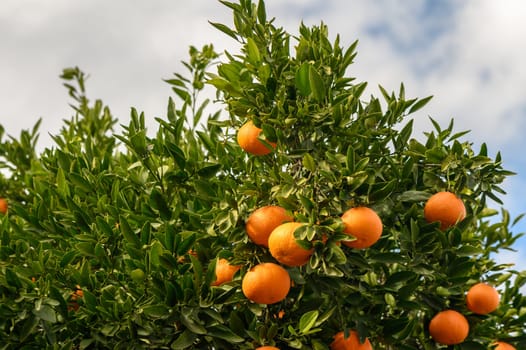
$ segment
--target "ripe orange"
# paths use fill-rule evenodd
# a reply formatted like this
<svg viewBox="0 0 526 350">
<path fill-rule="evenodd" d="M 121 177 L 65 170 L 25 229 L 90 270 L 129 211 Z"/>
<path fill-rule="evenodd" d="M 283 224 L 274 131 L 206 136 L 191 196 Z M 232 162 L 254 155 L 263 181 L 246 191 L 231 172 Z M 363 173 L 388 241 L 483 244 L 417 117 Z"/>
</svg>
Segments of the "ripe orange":
<svg viewBox="0 0 526 350">
<path fill-rule="evenodd" d="M 224 283 L 232 281 L 234 275 L 240 268 L 240 266 L 230 265 L 227 259 L 221 258 L 216 263 L 215 269 L 216 279 L 212 284 L 212 286 L 218 286 Z"/>
<path fill-rule="evenodd" d="M 454 310 L 446 310 L 438 313 L 433 317 L 429 325 L 429 332 L 431 336 L 436 342 L 447 345 L 461 344 L 469 334 L 469 324 L 466 318 L 458 312 Z"/>
<path fill-rule="evenodd" d="M 442 191 L 444 192 L 439 192 L 431 196 L 427 201 L 424 208 L 424 217 L 429 223 L 436 222 L 440 222 L 440 228 L 444 230 L 463 220 L 466 216 L 466 209 L 464 204 L 461 199 L 451 192 Z"/>
<path fill-rule="evenodd" d="M 73 300 L 78 300 L 78 299 L 83 297 L 83 292 L 80 286 L 78 285 L 77 285 L 75 290 L 76 291 L 72 292 L 70 299 Z"/>
<path fill-rule="evenodd" d="M 499 341 L 498 341 L 493 344 L 497 346 L 493 349 L 496 350 L 516 350 L 516 348 L 510 344 L 505 342 Z"/>
<path fill-rule="evenodd" d="M 358 333 L 355 331 L 350 331 L 348 338 L 344 338 L 344 332 L 340 331 L 333 337 L 334 341 L 330 345 L 331 350 L 374 350 L 369 340 L 366 338 L 364 343 L 361 343 Z"/>
<path fill-rule="evenodd" d="M 343 232 L 356 238 L 354 241 L 342 241 L 346 246 L 359 249 L 368 248 L 378 241 L 382 233 L 383 227 L 382 221 L 375 211 L 367 207 L 357 207 L 347 210 L 342 216 L 342 220 L 345 227 Z"/>
<path fill-rule="evenodd" d="M 268 247 L 268 239 L 273 230 L 282 223 L 293 220 L 293 217 L 288 214 L 285 209 L 279 206 L 269 205 L 260 208 L 251 213 L 246 223 L 246 231 L 251 240 L 256 244 Z"/>
<path fill-rule="evenodd" d="M 69 301 L 68 303 L 67 310 L 69 311 L 73 311 L 77 312 L 80 307 L 80 305 L 75 301 Z"/>
<path fill-rule="evenodd" d="M 289 222 L 280 225 L 273 230 L 268 240 L 268 244 L 271 255 L 279 262 L 288 266 L 301 266 L 306 264 L 309 260 L 314 250 L 312 249 L 306 250 L 298 244 L 294 235 L 294 231 L 299 227 L 305 224 L 294 222 Z"/>
<path fill-rule="evenodd" d="M 6 215 L 8 208 L 8 203 L 6 199 L 4 198 L 0 198 L 0 214 Z"/>
<path fill-rule="evenodd" d="M 274 318 L 283 319 L 284 315 L 285 317 L 285 312 L 284 310 L 280 310 L 277 315 L 274 315 Z"/>
<path fill-rule="evenodd" d="M 259 347 L 254 350 L 280 350 L 279 348 L 272 346 L 261 346 L 263 347 Z"/>
<path fill-rule="evenodd" d="M 500 297 L 498 291 L 494 287 L 484 283 L 477 283 L 471 287 L 468 291 L 466 295 L 466 304 L 468 309 L 473 312 L 477 314 L 484 315 L 490 313 L 494 311 L 498 308 Z"/>
<path fill-rule="evenodd" d="M 254 155 L 265 155 L 271 152 L 274 147 L 275 149 L 276 143 L 271 142 L 267 141 L 271 148 L 269 147 L 260 140 L 259 141 L 259 136 L 262 130 L 254 125 L 252 121 L 248 121 L 238 130 L 237 137 L 237 141 L 241 148 L 247 152 Z"/>
<path fill-rule="evenodd" d="M 242 282 L 242 290 L 247 299 L 259 304 L 273 304 L 281 301 L 285 299 L 290 289 L 291 281 L 288 272 L 282 267 L 273 263 L 260 263 L 249 270 L 244 276 Z"/>
<path fill-rule="evenodd" d="M 80 306 L 77 300 L 79 300 L 83 298 L 83 292 L 80 286 L 76 284 L 76 288 L 75 291 L 71 293 L 70 299 L 68 302 L 68 311 L 78 311 L 78 310 Z"/>
</svg>

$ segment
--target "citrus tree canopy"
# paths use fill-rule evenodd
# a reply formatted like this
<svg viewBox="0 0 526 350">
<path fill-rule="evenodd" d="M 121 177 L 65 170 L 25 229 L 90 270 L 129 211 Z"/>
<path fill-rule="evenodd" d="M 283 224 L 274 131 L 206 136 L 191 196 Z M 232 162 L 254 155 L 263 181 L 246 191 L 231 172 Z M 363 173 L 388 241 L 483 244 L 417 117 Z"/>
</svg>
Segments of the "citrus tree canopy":
<svg viewBox="0 0 526 350">
<path fill-rule="evenodd" d="M 438 348 L 485 349 L 496 346 L 526 349 L 526 300 L 519 290 L 526 282 L 526 274 L 494 260 L 495 253 L 511 247 L 520 235 L 510 231 L 515 223 L 504 208 L 499 212 L 489 207 L 489 202 L 501 204 L 502 182 L 512 173 L 504 169 L 499 152 L 492 159 L 485 144 L 476 149 L 452 123 L 444 127 L 431 118 L 432 129 L 423 135 L 414 135 L 412 118 L 431 98 L 407 98 L 403 84 L 393 92 L 379 86 L 378 96 L 362 96 L 367 84 L 347 75 L 356 55 L 357 42 L 342 48 L 339 35 L 330 39 L 326 25 L 300 26 L 297 35 L 288 34 L 266 15 L 264 2 L 221 2 L 233 12 L 233 25 L 210 23 L 239 44 L 239 52 L 216 53 L 212 45 L 190 49 L 185 71 L 165 80 L 176 95 L 168 101 L 166 114 L 147 133 L 144 115 L 132 108 L 130 122 L 117 132 L 116 120 L 103 102 L 87 99 L 84 73 L 77 68 L 66 68 L 61 76 L 71 98 L 74 115 L 53 138 L 54 146 L 37 153 L 36 146 L 39 124 L 17 137 L 6 137 L 0 129 L 0 349 L 434 349 Z M 198 94 L 206 88 L 215 90 L 217 102 L 212 105 Z"/>
</svg>

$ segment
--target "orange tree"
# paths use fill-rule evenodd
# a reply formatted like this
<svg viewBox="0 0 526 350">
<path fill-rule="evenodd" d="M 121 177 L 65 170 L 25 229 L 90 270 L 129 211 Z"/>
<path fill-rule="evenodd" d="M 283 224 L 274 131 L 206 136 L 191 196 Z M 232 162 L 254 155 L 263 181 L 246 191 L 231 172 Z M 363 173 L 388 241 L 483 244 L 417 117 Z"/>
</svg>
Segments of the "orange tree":
<svg viewBox="0 0 526 350">
<path fill-rule="evenodd" d="M 211 24 L 240 43 L 240 53 L 225 53 L 221 61 L 210 44 L 199 50 L 191 46 L 187 72 L 166 80 L 179 100 L 169 100 L 165 118 L 157 118 L 157 133 L 147 134 L 144 115 L 132 109 L 130 123 L 115 135 L 116 120 L 102 101 L 91 102 L 86 96 L 84 73 L 76 68 L 64 69 L 62 79 L 73 101 L 74 116 L 53 139 L 54 145 L 39 153 L 35 148 L 39 127 L 6 140 L 0 127 L 0 197 L 7 198 L 8 210 L 0 216 L 0 349 L 160 349 L 252 349 L 267 346 L 283 349 L 434 349 L 447 346 L 460 349 L 488 349 L 501 340 L 521 349 L 525 347 L 526 302 L 519 289 L 526 283 L 526 274 L 494 261 L 494 254 L 511 247 L 520 234 L 512 234 L 509 215 L 503 208 L 500 218 L 487 204 L 487 198 L 501 204 L 501 182 L 511 173 L 503 168 L 499 154 L 492 160 L 484 143 L 477 152 L 462 132 L 454 132 L 452 122 L 445 129 L 432 119 L 433 130 L 414 138 L 410 116 L 424 106 L 429 99 L 406 99 L 403 84 L 396 93 L 380 87 L 380 98 L 361 96 L 366 86 L 345 75 L 355 56 L 356 43 L 342 49 L 339 37 L 329 40 L 326 26 L 301 27 L 294 38 L 267 18 L 263 1 L 241 0 L 237 3 L 220 1 L 233 11 L 234 25 Z M 267 231 L 293 220 L 294 236 L 255 232 L 258 237 L 270 235 L 279 252 L 280 264 L 264 242 L 256 243 L 248 236 L 246 223 L 253 211 L 270 206 L 281 207 L 279 216 L 259 214 L 250 230 L 261 225 Z M 499 294 L 498 308 L 486 314 L 473 313 L 466 305 L 466 292 L 481 282 L 495 287 Z M 432 319 L 451 309 L 462 324 L 428 328 Z M 216 89 L 217 111 L 198 95 L 207 84 Z M 440 201 L 427 216 L 423 210 L 430 196 L 444 192 L 453 202 Z M 256 127 L 239 138 L 237 131 L 249 121 Z M 215 265 L 221 260 L 220 281 L 216 281 Z M 257 156 L 238 144 L 256 146 Z"/>
</svg>

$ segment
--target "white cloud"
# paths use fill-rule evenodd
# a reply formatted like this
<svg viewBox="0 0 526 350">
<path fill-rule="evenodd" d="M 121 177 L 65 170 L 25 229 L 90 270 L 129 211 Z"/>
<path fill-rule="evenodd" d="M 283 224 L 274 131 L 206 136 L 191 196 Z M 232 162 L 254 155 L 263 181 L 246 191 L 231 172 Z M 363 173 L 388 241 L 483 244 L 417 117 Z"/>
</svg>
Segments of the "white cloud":
<svg viewBox="0 0 526 350">
<path fill-rule="evenodd" d="M 198 46 L 211 42 L 215 43 L 219 50 L 228 45 L 230 40 L 209 25 L 208 20 L 224 22 L 230 20 L 230 12 L 217 2 L 201 1 L 189 2 L 182 6 L 177 2 L 162 0 L 157 1 L 155 6 L 149 3 L 121 1 L 108 2 L 99 0 L 81 4 L 64 1 L 53 2 L 53 6 L 36 1 L 23 0 L 4 3 L 0 11 L 0 28 L 3 34 L 3 53 L 0 59 L 0 100 L 2 107 L 0 118 L 9 133 L 16 134 L 20 128 L 30 128 L 39 116 L 44 118 L 42 140 L 49 142 L 48 132 L 57 133 L 64 118 L 69 118 L 72 112 L 67 105 L 68 97 L 58 77 L 62 68 L 77 65 L 90 75 L 87 86 L 89 98 L 103 98 L 123 124 L 128 119 L 130 107 L 135 106 L 139 110 L 144 110 L 150 119 L 165 113 L 167 99 L 171 92 L 169 86 L 161 81 L 175 71 L 182 71 L 180 60 L 187 59 L 188 46 L 192 44 Z"/>
</svg>

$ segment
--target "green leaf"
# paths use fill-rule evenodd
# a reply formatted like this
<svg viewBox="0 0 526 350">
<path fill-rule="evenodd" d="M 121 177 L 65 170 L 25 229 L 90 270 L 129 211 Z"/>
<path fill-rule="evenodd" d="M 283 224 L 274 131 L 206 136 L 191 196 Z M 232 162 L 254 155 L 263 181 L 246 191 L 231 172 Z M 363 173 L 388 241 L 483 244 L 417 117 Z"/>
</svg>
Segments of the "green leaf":
<svg viewBox="0 0 526 350">
<path fill-rule="evenodd" d="M 406 260 L 405 259 L 400 253 L 396 253 L 384 252 L 386 253 L 381 253 L 371 254 L 370 259 L 370 260 L 374 262 L 385 263 L 402 263 Z"/>
<path fill-rule="evenodd" d="M 480 248 L 468 245 L 461 245 L 457 251 L 456 250 L 457 255 L 462 257 L 465 256 L 474 256 L 483 253 L 483 250 Z"/>
<path fill-rule="evenodd" d="M 241 337 L 236 334 L 231 330 L 225 326 L 220 324 L 213 326 L 207 328 L 208 334 L 208 335 L 222 339 L 227 341 L 231 343 L 240 343 L 245 341 L 245 339 Z"/>
<path fill-rule="evenodd" d="M 97 307 L 97 303 L 98 304 L 96 296 L 94 294 L 87 290 L 83 290 L 83 295 L 84 305 L 89 309 L 92 311 L 95 311 Z"/>
<path fill-rule="evenodd" d="M 332 308 L 328 310 L 319 317 L 317 319 L 315 326 L 318 327 L 320 326 L 331 317 L 336 310 L 337 308 L 337 306 L 333 306 Z"/>
<path fill-rule="evenodd" d="M 160 262 L 160 257 L 163 256 L 164 250 L 162 244 L 158 241 L 154 241 L 151 246 L 150 251 L 150 261 L 153 266 L 159 266 Z"/>
<path fill-rule="evenodd" d="M 7 267 L 5 271 L 5 275 L 6 281 L 9 286 L 13 286 L 17 288 L 21 288 L 22 286 L 22 284 L 16 272 L 14 272 L 11 268 Z"/>
<path fill-rule="evenodd" d="M 171 345 L 171 349 L 178 350 L 183 350 L 189 348 L 194 342 L 197 338 L 197 335 L 190 331 L 191 330 L 186 329 Z"/>
<path fill-rule="evenodd" d="M 429 200 L 430 194 L 429 192 L 421 191 L 410 190 L 404 192 L 398 196 L 398 200 L 402 202 L 422 202 L 427 201 L 428 198 Z"/>
<path fill-rule="evenodd" d="M 295 78 L 295 83 L 296 87 L 300 93 L 302 95 L 306 97 L 307 96 L 311 93 L 311 89 L 309 79 L 309 75 L 310 65 L 308 62 L 304 62 L 299 68 L 296 73 Z"/>
<path fill-rule="evenodd" d="M 170 220 L 171 216 L 171 211 L 164 197 L 161 192 L 157 189 L 153 189 L 150 195 L 150 204 L 154 209 L 158 210 L 160 215 L 163 220 Z"/>
<path fill-rule="evenodd" d="M 410 109 L 408 113 L 410 114 L 415 112 L 424 107 L 433 97 L 434 96 L 430 96 L 426 97 L 417 101 Z"/>
<path fill-rule="evenodd" d="M 80 253 L 86 256 L 88 256 L 95 257 L 95 253 L 94 250 L 95 244 L 92 242 L 80 242 L 75 245 L 75 246 Z"/>
<path fill-rule="evenodd" d="M 370 198 L 375 201 L 383 200 L 384 199 L 388 197 L 390 197 L 391 193 L 396 189 L 398 184 L 400 180 L 398 179 L 394 179 L 386 183 L 381 182 L 377 183 L 372 186 L 371 187 L 371 191 Z"/>
<path fill-rule="evenodd" d="M 69 179 L 72 183 L 74 185 L 78 188 L 87 193 L 91 193 L 93 190 L 93 186 L 85 179 L 80 175 L 75 173 L 69 173 Z"/>
<path fill-rule="evenodd" d="M 194 185 L 197 192 L 197 195 L 204 199 L 211 199 L 216 197 L 216 194 L 212 185 L 210 182 L 202 180 L 197 180 L 197 178 L 194 182 Z"/>
<path fill-rule="evenodd" d="M 206 178 L 210 178 L 216 175 L 218 171 L 222 168 L 222 165 L 218 163 L 204 163 L 203 166 L 197 172 L 198 175 Z"/>
<path fill-rule="evenodd" d="M 303 314 L 300 319 L 298 329 L 299 327 L 299 332 L 303 334 L 307 334 L 310 330 L 316 323 L 319 313 L 317 310 L 313 310 Z"/>
<path fill-rule="evenodd" d="M 300 200 L 300 201 L 305 209 L 306 212 L 309 213 L 313 210 L 315 206 L 312 200 L 305 196 L 299 194 L 298 196 Z M 304 228 L 305 231 L 307 231 L 307 228 Z M 312 236 L 311 238 L 308 239 L 312 239 Z"/>
<path fill-rule="evenodd" d="M 219 23 L 211 22 L 209 21 L 210 24 L 217 29 L 233 38 L 237 41 L 238 40 L 236 32 L 231 29 L 227 26 L 223 24 Z"/>
<path fill-rule="evenodd" d="M 97 226 L 101 232 L 101 233 L 107 237 L 112 237 L 113 235 L 113 231 L 111 227 L 102 216 L 97 216 L 96 219 Z"/>
<path fill-rule="evenodd" d="M 61 260 L 60 263 L 60 267 L 63 268 L 71 263 L 77 256 L 78 252 L 74 250 L 71 250 L 63 255 Z"/>
<path fill-rule="evenodd" d="M 95 339 L 91 338 L 87 338 L 89 339 L 82 339 L 79 344 L 79 348 L 82 350 L 89 348 L 90 345 L 95 342 Z"/>
<path fill-rule="evenodd" d="M 36 327 L 40 322 L 39 318 L 35 315 L 28 315 L 28 316 L 23 322 L 20 332 L 20 340 L 23 342 L 29 335 L 33 334 L 33 332 Z"/>
<path fill-rule="evenodd" d="M 195 232 L 185 231 L 187 232 L 181 232 L 179 236 L 183 238 L 181 242 L 178 244 L 177 249 L 177 254 L 181 256 L 187 253 L 191 248 L 194 243 L 195 243 L 197 236 Z"/>
<path fill-rule="evenodd" d="M 182 324 L 186 327 L 192 332 L 198 334 L 206 334 L 208 333 L 207 329 L 200 324 L 200 322 L 193 318 L 195 317 L 195 316 L 190 308 L 184 308 L 182 311 L 181 316 L 181 320 Z"/>
<path fill-rule="evenodd" d="M 309 153 L 305 153 L 303 157 L 303 166 L 308 170 L 312 172 L 314 172 L 316 169 L 316 164 L 314 159 Z"/>
<path fill-rule="evenodd" d="M 178 266 L 178 262 L 177 261 L 172 255 L 173 254 L 163 253 L 161 256 L 157 255 L 159 264 L 169 271 L 176 270 Z"/>
<path fill-rule="evenodd" d="M 325 99 L 326 89 L 322 78 L 315 68 L 313 66 L 309 65 L 309 83 L 310 89 L 314 98 L 317 102 L 321 102 Z"/>
<path fill-rule="evenodd" d="M 246 46 L 247 54 L 248 61 L 254 65 L 258 66 L 261 62 L 261 58 L 259 50 L 257 45 L 253 38 L 249 37 L 247 40 Z"/>
<path fill-rule="evenodd" d="M 101 329 L 101 333 L 106 336 L 108 337 L 112 337 L 116 335 L 120 328 L 120 326 L 119 324 L 107 323 Z"/>
<path fill-rule="evenodd" d="M 166 318 L 170 316 L 169 310 L 167 306 L 162 304 L 158 304 L 156 305 L 148 305 L 143 307 L 142 309 L 144 314 L 148 317 L 152 319 L 161 319 Z"/>
<path fill-rule="evenodd" d="M 171 142 L 167 142 L 166 141 L 165 146 L 167 150 L 170 154 L 180 169 L 184 169 L 186 164 L 186 160 L 183 150 L 175 144 Z"/>
<path fill-rule="evenodd" d="M 259 0 L 258 3 L 257 8 L 257 12 L 258 20 L 260 24 L 265 25 L 266 23 L 266 13 L 265 4 L 264 0 Z"/>
<path fill-rule="evenodd" d="M 121 231 L 126 241 L 127 241 L 134 246 L 138 248 L 141 244 L 140 240 L 137 234 L 134 233 L 125 217 L 121 215 L 120 217 L 119 215 L 119 223 Z"/>
<path fill-rule="evenodd" d="M 353 148 L 350 144 L 347 149 L 346 158 L 346 165 L 350 172 L 354 172 L 356 168 L 355 167 L 355 153 Z"/>
<path fill-rule="evenodd" d="M 176 87 L 172 87 L 172 89 L 177 96 L 184 102 L 186 103 L 190 103 L 192 99 L 190 93 L 185 89 L 180 88 Z"/>
<path fill-rule="evenodd" d="M 33 312 L 36 316 L 45 321 L 51 322 L 52 323 L 56 323 L 57 321 L 56 313 L 55 313 L 54 309 L 49 306 L 44 304 L 39 307 L 34 309 Z"/>
<path fill-rule="evenodd" d="M 202 142 L 205 148 L 211 153 L 216 153 L 216 145 L 214 141 L 213 142 L 209 134 L 209 133 L 201 131 L 196 131 L 197 134 L 199 138 Z"/>
<path fill-rule="evenodd" d="M 175 250 L 176 230 L 174 226 L 174 225 L 167 225 L 165 229 L 165 233 L 163 243 L 166 249 L 168 249 L 172 254 Z"/>
<path fill-rule="evenodd" d="M 379 84 L 379 89 L 382 94 L 384 98 L 387 103 L 391 102 L 392 98 L 392 96 L 388 93 L 386 89 L 380 85 Z"/>
<path fill-rule="evenodd" d="M 69 197 L 70 195 L 69 187 L 67 183 L 64 171 L 62 168 L 58 168 L 57 173 L 56 180 L 58 191 L 58 193 L 65 197 Z"/>
<path fill-rule="evenodd" d="M 405 339 L 411 336 L 415 327 L 416 327 L 418 323 L 418 319 L 416 318 L 412 318 L 406 325 L 403 329 L 396 334 L 395 333 L 394 338 L 399 339 Z"/>
</svg>

